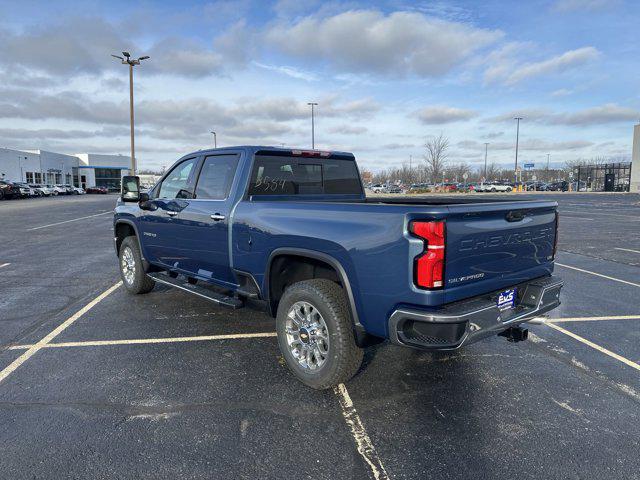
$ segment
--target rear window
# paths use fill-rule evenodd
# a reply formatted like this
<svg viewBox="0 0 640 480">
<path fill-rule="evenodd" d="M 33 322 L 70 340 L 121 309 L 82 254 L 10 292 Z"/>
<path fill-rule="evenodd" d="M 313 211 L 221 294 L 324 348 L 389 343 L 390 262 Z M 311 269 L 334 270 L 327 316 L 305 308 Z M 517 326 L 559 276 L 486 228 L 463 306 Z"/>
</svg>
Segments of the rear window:
<svg viewBox="0 0 640 480">
<path fill-rule="evenodd" d="M 278 156 L 256 155 L 248 195 L 302 195 L 325 194 L 362 194 L 362 188 L 354 159 L 350 160 L 330 158 L 304 158 L 284 156 Z"/>
</svg>

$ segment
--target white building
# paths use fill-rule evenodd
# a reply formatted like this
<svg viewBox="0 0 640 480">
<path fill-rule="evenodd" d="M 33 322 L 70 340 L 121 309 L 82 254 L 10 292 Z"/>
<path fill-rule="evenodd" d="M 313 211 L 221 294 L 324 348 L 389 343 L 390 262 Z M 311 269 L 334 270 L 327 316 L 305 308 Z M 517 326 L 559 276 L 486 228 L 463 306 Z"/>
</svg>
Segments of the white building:
<svg viewBox="0 0 640 480">
<path fill-rule="evenodd" d="M 41 150 L 17 150 L 0 148 L 0 179 L 8 181 L 42 184 L 71 184 L 85 188 L 95 186 L 105 186 L 112 190 L 119 190 L 122 176 L 127 174 L 130 163 L 130 157 L 119 155 L 85 154 L 68 155 Z"/>
<path fill-rule="evenodd" d="M 75 180 L 79 186 L 85 188 L 89 186 L 104 186 L 112 190 L 120 190 L 122 176 L 127 175 L 130 167 L 130 156 L 95 154 L 82 153 L 76 155 L 79 161 Z"/>
</svg>

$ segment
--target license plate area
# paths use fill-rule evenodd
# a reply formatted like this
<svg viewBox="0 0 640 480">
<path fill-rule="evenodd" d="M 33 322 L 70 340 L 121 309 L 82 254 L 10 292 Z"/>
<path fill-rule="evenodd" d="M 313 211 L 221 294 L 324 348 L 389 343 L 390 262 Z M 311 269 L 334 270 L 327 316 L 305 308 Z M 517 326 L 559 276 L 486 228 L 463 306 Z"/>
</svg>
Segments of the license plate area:
<svg viewBox="0 0 640 480">
<path fill-rule="evenodd" d="M 502 311 L 507 310 L 514 308 L 517 296 L 517 288 L 512 288 L 499 293 L 496 300 L 497 307 Z"/>
</svg>

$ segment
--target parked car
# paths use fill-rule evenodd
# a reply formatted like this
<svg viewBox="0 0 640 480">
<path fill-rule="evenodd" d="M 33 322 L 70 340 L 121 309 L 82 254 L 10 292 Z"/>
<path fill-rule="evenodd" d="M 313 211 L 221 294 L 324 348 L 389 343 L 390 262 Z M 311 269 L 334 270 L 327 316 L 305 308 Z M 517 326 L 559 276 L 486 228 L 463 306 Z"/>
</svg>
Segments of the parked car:
<svg viewBox="0 0 640 480">
<path fill-rule="evenodd" d="M 191 153 L 176 162 L 149 193 L 140 193 L 139 178 L 126 176 L 114 213 L 114 240 L 121 276 L 127 292 L 138 295 L 151 291 L 157 281 L 231 308 L 242 308 L 250 298 L 252 305 L 263 305 L 275 319 L 279 347 L 289 368 L 302 383 L 317 389 L 326 389 L 347 381 L 359 369 L 363 356 L 363 347 L 389 339 L 392 343 L 423 350 L 452 350 L 496 334 L 513 341 L 525 340 L 528 332 L 520 324 L 559 306 L 562 281 L 552 275 L 557 241 L 557 203 L 552 201 L 498 201 L 487 204 L 484 198 L 468 197 L 447 201 L 394 196 L 366 199 L 353 154 L 260 147 L 232 147 Z"/>
<path fill-rule="evenodd" d="M 373 184 L 375 185 L 371 185 L 370 190 L 374 193 L 386 193 L 387 191 L 387 189 L 385 185 L 381 184 Z"/>
<path fill-rule="evenodd" d="M 549 184 L 548 184 L 544 182 L 537 181 L 535 182 L 529 182 L 525 184 L 525 187 L 527 191 L 547 191 L 549 188 Z"/>
<path fill-rule="evenodd" d="M 569 189 L 569 182 L 565 181 L 559 181 L 557 182 L 553 182 L 549 184 L 548 189 L 551 191 L 568 191 Z"/>
<path fill-rule="evenodd" d="M 51 191 L 46 186 L 39 184 L 30 184 L 29 186 L 35 191 L 38 196 L 49 196 L 51 195 Z"/>
<path fill-rule="evenodd" d="M 387 193 L 394 194 L 402 194 L 403 192 L 402 188 L 400 186 L 396 185 L 391 185 L 393 186 L 389 186 L 387 190 Z"/>
<path fill-rule="evenodd" d="M 481 189 L 476 191 L 489 192 L 509 192 L 513 191 L 513 186 L 508 184 L 495 182 L 485 183 L 481 185 Z"/>
<path fill-rule="evenodd" d="M 20 187 L 16 185 L 12 182 L 8 182 L 0 179 L 0 200 L 7 199 L 20 198 L 21 194 Z"/>
<path fill-rule="evenodd" d="M 81 195 L 86 193 L 84 189 L 81 187 L 72 186 L 73 192 L 76 195 Z"/>
<path fill-rule="evenodd" d="M 107 194 L 109 190 L 105 187 L 99 186 L 95 186 L 93 187 L 87 187 L 86 189 L 86 193 L 89 194 Z"/>
<path fill-rule="evenodd" d="M 27 184 L 22 182 L 14 182 L 14 185 L 18 187 L 20 194 L 20 198 L 27 198 L 36 196 L 36 192 Z"/>
</svg>

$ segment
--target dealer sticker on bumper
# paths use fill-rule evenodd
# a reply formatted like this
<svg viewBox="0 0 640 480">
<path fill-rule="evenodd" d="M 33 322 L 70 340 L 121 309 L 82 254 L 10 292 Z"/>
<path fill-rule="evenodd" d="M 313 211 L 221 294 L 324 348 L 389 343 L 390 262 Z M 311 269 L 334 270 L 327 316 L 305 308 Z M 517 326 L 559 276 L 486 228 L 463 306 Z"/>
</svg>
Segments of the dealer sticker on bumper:
<svg viewBox="0 0 640 480">
<path fill-rule="evenodd" d="M 497 299 L 497 307 L 501 310 L 509 309 L 515 306 L 516 293 L 517 289 L 512 289 L 506 290 L 500 293 Z"/>
</svg>

